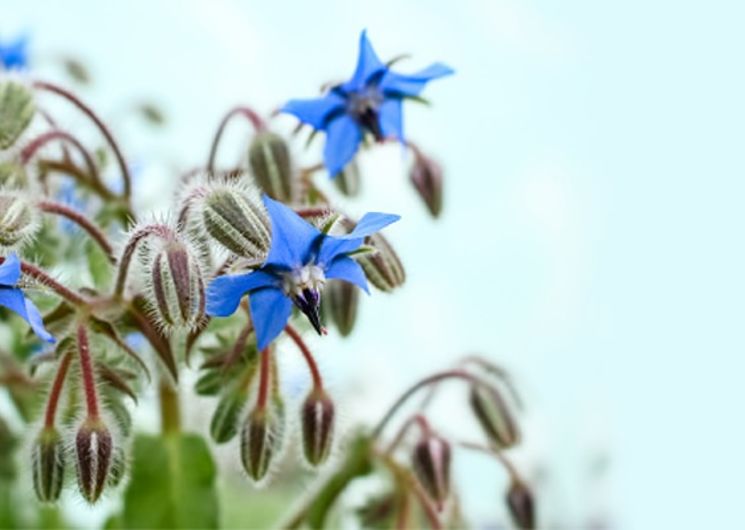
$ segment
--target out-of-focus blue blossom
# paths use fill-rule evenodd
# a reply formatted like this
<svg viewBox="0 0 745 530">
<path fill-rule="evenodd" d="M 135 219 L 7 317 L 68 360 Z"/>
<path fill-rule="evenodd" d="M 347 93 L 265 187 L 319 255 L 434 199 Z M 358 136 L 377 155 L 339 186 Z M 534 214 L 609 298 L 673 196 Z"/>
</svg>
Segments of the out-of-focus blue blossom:
<svg viewBox="0 0 745 530">
<path fill-rule="evenodd" d="M 367 291 L 367 282 L 362 267 L 347 254 L 360 248 L 365 238 L 399 219 L 397 215 L 378 213 L 367 213 L 360 221 L 352 232 L 343 236 L 332 236 L 324 234 L 288 207 L 264 195 L 263 200 L 271 221 L 272 241 L 268 256 L 260 269 L 244 274 L 219 276 L 212 281 L 207 290 L 206 312 L 212 316 L 227 316 L 235 312 L 243 296 L 248 292 L 250 309 L 259 349 L 263 349 L 282 332 L 291 314 L 293 303 L 307 316 L 317 332 L 321 333 L 319 310 L 321 289 L 327 279 L 338 279 L 354 284 Z"/>
<path fill-rule="evenodd" d="M 5 70 L 20 69 L 25 69 L 28 64 L 28 35 L 22 35 L 15 40 L 8 42 L 0 42 L 0 67 Z"/>
<path fill-rule="evenodd" d="M 351 79 L 345 83 L 334 86 L 322 97 L 313 99 L 291 100 L 281 109 L 315 128 L 326 132 L 326 142 L 324 152 L 324 164 L 333 178 L 350 162 L 357 150 L 365 131 L 370 132 L 379 142 L 389 137 L 404 142 L 402 114 L 402 104 L 404 99 L 418 96 L 429 81 L 454 73 L 451 68 L 441 63 L 436 63 L 416 73 L 409 75 L 394 72 L 378 58 L 364 30 L 360 37 L 360 47 L 356 69 Z"/>
<path fill-rule="evenodd" d="M 47 342 L 53 342 L 56 340 L 52 336 L 44 327 L 42 318 L 38 310 L 35 306 L 24 294 L 17 284 L 21 276 L 21 266 L 17 255 L 14 253 L 5 258 L 4 262 L 0 266 L 0 305 L 7 308 L 16 313 L 28 322 L 32 329 L 39 338 Z"/>
</svg>

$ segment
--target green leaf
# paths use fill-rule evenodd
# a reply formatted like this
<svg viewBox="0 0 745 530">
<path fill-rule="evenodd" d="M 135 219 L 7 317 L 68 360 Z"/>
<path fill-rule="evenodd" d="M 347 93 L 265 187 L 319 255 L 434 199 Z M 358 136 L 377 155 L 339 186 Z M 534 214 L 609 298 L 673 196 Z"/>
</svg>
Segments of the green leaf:
<svg viewBox="0 0 745 530">
<path fill-rule="evenodd" d="M 215 465 L 203 438 L 194 434 L 173 434 L 163 437 L 141 435 L 135 438 L 131 479 L 125 493 L 122 526 L 126 528 L 218 528 L 218 504 L 215 486 Z"/>
<path fill-rule="evenodd" d="M 35 112 L 35 107 L 32 95 L 30 90 L 24 86 L 18 83 L 10 81 L 0 83 L 0 149 L 6 149 L 14 144 L 29 124 L 33 117 Z"/>
<path fill-rule="evenodd" d="M 88 240 L 86 247 L 86 251 L 89 270 L 93 279 L 95 288 L 102 291 L 108 288 L 112 280 L 114 269 L 111 264 L 107 255 L 98 245 Z"/>
</svg>

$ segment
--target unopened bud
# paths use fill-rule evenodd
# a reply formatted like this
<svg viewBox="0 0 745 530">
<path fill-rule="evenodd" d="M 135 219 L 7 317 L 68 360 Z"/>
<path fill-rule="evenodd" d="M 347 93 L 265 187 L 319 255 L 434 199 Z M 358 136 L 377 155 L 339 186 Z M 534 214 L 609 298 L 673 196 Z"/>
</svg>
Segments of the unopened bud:
<svg viewBox="0 0 745 530">
<path fill-rule="evenodd" d="M 502 396 L 494 387 L 484 384 L 475 384 L 471 386 L 470 397 L 470 404 L 475 416 L 488 438 L 500 449 L 506 449 L 515 445 L 520 442 L 520 432 L 512 414 Z"/>
<path fill-rule="evenodd" d="M 11 194 L 2 194 L 0 197 L 0 246 L 7 247 L 13 247 L 21 245 L 31 239 L 34 235 L 39 225 L 36 218 L 34 207 L 25 198 Z"/>
<path fill-rule="evenodd" d="M 443 196 L 443 172 L 441 166 L 433 159 L 417 151 L 414 163 L 410 171 L 410 180 L 433 217 L 438 217 L 442 210 Z"/>
<path fill-rule="evenodd" d="M 448 496 L 450 483 L 450 447 L 448 441 L 432 433 L 426 435 L 416 444 L 413 454 L 413 471 L 424 489 L 440 509 Z"/>
<path fill-rule="evenodd" d="M 270 222 L 266 212 L 258 197 L 252 197 L 248 192 L 230 184 L 226 184 L 210 190 L 204 198 L 202 215 L 205 228 L 212 237 L 232 252 L 240 256 L 251 259 L 259 259 L 264 258 L 269 249 L 271 237 Z"/>
<path fill-rule="evenodd" d="M 113 446 L 112 436 L 104 424 L 99 420 L 88 419 L 82 425 L 78 431 L 75 442 L 75 448 L 77 463 L 77 475 L 80 492 L 89 503 L 95 503 L 100 496 L 107 481 L 111 465 Z"/>
<path fill-rule="evenodd" d="M 316 466 L 324 462 L 328 456 L 332 445 L 335 415 L 334 404 L 325 391 L 313 389 L 303 404 L 301 413 L 303 448 L 306 460 L 312 465 Z"/>
<path fill-rule="evenodd" d="M 354 160 L 342 169 L 343 170 L 333 177 L 336 188 L 344 195 L 348 197 L 354 197 L 358 195 L 360 190 L 360 175 L 359 168 L 356 162 Z"/>
<path fill-rule="evenodd" d="M 255 134 L 249 148 L 249 163 L 256 182 L 270 197 L 282 202 L 290 202 L 293 197 L 293 177 L 291 161 L 288 146 L 282 137 L 272 132 L 265 131 Z"/>
<path fill-rule="evenodd" d="M 65 464 L 64 444 L 58 431 L 53 427 L 45 427 L 34 442 L 32 449 L 32 463 L 33 485 L 38 499 L 43 502 L 55 502 L 59 498 L 63 484 Z"/>
<path fill-rule="evenodd" d="M 242 464 L 249 476 L 256 481 L 260 481 L 266 476 L 273 458 L 281 449 L 282 439 L 284 432 L 283 410 L 280 404 L 274 404 L 262 409 L 254 409 L 249 415 L 242 429 L 240 445 Z"/>
<path fill-rule="evenodd" d="M 15 161 L 10 160 L 6 161 L 0 162 L 0 186 L 4 189 L 23 189 L 27 187 L 29 181 L 27 173 L 23 165 Z"/>
<path fill-rule="evenodd" d="M 166 328 L 193 328 L 198 323 L 204 312 L 205 296 L 203 279 L 196 255 L 186 244 L 180 241 L 169 241 L 155 256 L 151 265 L 149 289 L 149 303 L 154 308 L 159 319 Z"/>
<path fill-rule="evenodd" d="M 114 488 L 120 484 L 126 473 L 126 463 L 127 465 L 126 456 L 124 450 L 121 446 L 117 446 L 114 450 L 112 457 L 111 469 L 110 470 L 106 486 Z"/>
<path fill-rule="evenodd" d="M 356 319 L 359 300 L 359 289 L 354 285 L 346 282 L 336 281 L 332 280 L 326 284 L 324 291 L 324 308 L 342 336 L 348 336 L 351 332 L 354 326 Z"/>
<path fill-rule="evenodd" d="M 507 505 L 512 518 L 516 526 L 523 530 L 531 530 L 535 528 L 535 517 L 533 496 L 530 490 L 525 484 L 518 480 L 513 480 L 507 494 Z"/>
<path fill-rule="evenodd" d="M 361 256 L 358 260 L 363 269 L 368 280 L 377 288 L 385 292 L 389 292 L 403 284 L 405 280 L 405 272 L 402 263 L 390 244 L 381 234 L 374 234 L 366 239 L 366 243 L 378 251 L 370 255 Z"/>
<path fill-rule="evenodd" d="M 14 145 L 31 121 L 36 110 L 33 95 L 29 88 L 18 82 L 7 80 L 0 83 L 0 149 L 4 150 Z"/>
<path fill-rule="evenodd" d="M 218 443 L 225 443 L 234 437 L 238 431 L 239 417 L 247 397 L 245 393 L 234 390 L 229 390 L 220 399 L 211 419 L 210 432 L 213 439 Z"/>
</svg>

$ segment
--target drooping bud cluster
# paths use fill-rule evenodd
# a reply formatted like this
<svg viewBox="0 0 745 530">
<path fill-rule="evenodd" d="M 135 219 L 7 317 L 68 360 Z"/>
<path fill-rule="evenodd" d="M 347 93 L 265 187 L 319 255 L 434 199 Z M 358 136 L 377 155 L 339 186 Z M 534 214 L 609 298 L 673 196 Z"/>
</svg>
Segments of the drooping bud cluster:
<svg viewBox="0 0 745 530">
<path fill-rule="evenodd" d="M 36 110 L 34 99 L 31 90 L 19 81 L 7 79 L 0 82 L 0 149 L 3 150 L 13 146 L 28 126 L 33 118 Z"/>
<path fill-rule="evenodd" d="M 282 202 L 291 202 L 295 194 L 294 187 L 293 170 L 289 150 L 287 144 L 283 138 L 277 134 L 269 131 L 264 131 L 256 133 L 249 147 L 248 157 L 251 170 L 255 180 L 261 189 L 271 197 Z"/>
<path fill-rule="evenodd" d="M 313 389 L 308 396 L 303 404 L 301 412 L 302 435 L 304 454 L 307 462 L 313 466 L 319 465 L 327 459 L 332 445 L 335 416 L 334 404 L 326 392 L 321 389 Z"/>
<path fill-rule="evenodd" d="M 520 440 L 520 434 L 519 427 L 500 392 L 493 386 L 485 384 L 473 384 L 470 391 L 470 404 L 476 418 L 490 441 L 499 449 L 506 449 L 517 445 Z"/>
<path fill-rule="evenodd" d="M 75 449 L 79 490 L 83 496 L 90 504 L 97 501 L 107 483 L 112 462 L 113 442 L 111 434 L 107 427 L 99 420 L 88 418 L 80 427 L 75 438 Z"/>
<path fill-rule="evenodd" d="M 450 445 L 445 439 L 433 433 L 425 433 L 415 447 L 412 456 L 414 473 L 424 489 L 441 510 L 449 494 L 450 486 Z"/>
<path fill-rule="evenodd" d="M 35 207 L 21 194 L 9 192 L 0 192 L 0 246 L 10 248 L 21 246 L 32 239 L 36 233 L 40 225 L 36 213 Z"/>
<path fill-rule="evenodd" d="M 33 443 L 32 452 L 32 475 L 34 489 L 38 499 L 43 502 L 54 502 L 58 500 L 63 486 L 65 466 L 65 452 L 64 443 L 60 434 L 54 426 L 44 427 Z"/>
</svg>

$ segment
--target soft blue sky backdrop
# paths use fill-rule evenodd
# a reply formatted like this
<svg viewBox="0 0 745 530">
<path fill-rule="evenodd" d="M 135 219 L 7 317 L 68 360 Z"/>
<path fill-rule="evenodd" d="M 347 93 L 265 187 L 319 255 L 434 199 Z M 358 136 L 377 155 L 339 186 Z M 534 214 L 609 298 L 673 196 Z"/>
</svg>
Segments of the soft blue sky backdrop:
<svg viewBox="0 0 745 530">
<path fill-rule="evenodd" d="M 313 96 L 322 82 L 347 76 L 354 65 L 358 32 L 365 27 L 383 58 L 409 51 L 414 57 L 400 66 L 413 69 L 441 59 L 455 67 L 458 76 L 432 84 L 427 91 L 434 109 L 408 107 L 407 133 L 437 155 L 447 169 L 446 213 L 432 224 L 406 184 L 400 150 L 391 147 L 363 157 L 365 198 L 345 206 L 352 211 L 385 210 L 403 213 L 404 221 L 388 230 L 407 266 L 410 281 L 399 294 L 365 299 L 360 330 L 349 342 L 330 338 L 313 342 L 340 395 L 359 390 L 347 413 L 353 418 L 378 414 L 406 382 L 471 350 L 486 352 L 513 370 L 528 402 L 526 446 L 515 458 L 528 470 L 543 469 L 544 522 L 575 528 L 601 516 L 627 528 L 709 528 L 731 526 L 737 518 L 743 469 L 741 416 L 745 253 L 743 247 L 745 79 L 742 72 L 744 7 L 739 2 L 601 2 L 585 1 L 341 2 L 31 2 L 4 2 L 0 36 L 30 29 L 39 70 L 56 76 L 48 57 L 60 51 L 80 54 L 92 68 L 97 84 L 85 96 L 114 121 L 131 157 L 147 166 L 143 204 L 169 190 L 176 170 L 204 162 L 216 122 L 230 105 L 246 101 L 267 112 L 289 97 Z M 503 482 L 482 459 L 464 458 L 460 479 L 469 485 L 469 505 L 478 518 L 488 518 Z M 172 121 L 165 135 L 140 133 L 122 108 L 137 95 L 162 101 Z M 238 126 L 222 154 L 229 162 L 245 138 Z M 592 479 L 591 461 L 610 455 L 609 473 Z M 442 410 L 457 418 L 457 408 L 445 402 Z M 461 428 L 455 421 L 444 430 Z"/>
</svg>

